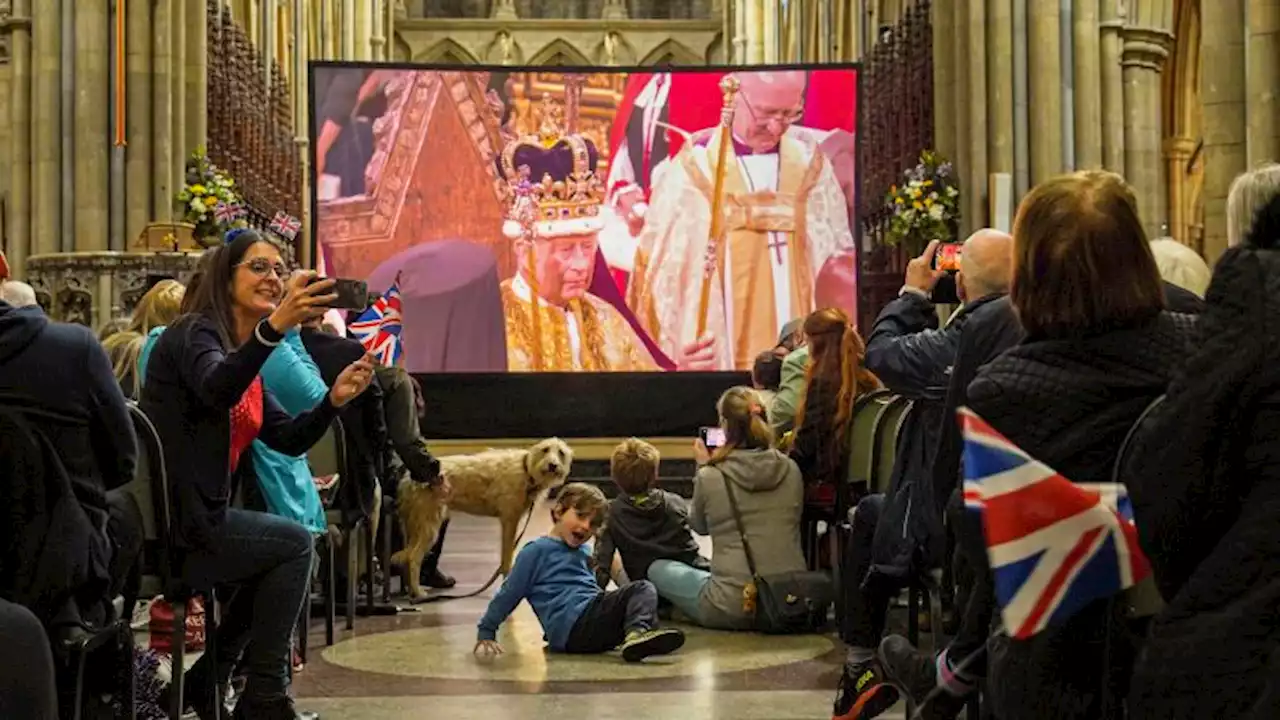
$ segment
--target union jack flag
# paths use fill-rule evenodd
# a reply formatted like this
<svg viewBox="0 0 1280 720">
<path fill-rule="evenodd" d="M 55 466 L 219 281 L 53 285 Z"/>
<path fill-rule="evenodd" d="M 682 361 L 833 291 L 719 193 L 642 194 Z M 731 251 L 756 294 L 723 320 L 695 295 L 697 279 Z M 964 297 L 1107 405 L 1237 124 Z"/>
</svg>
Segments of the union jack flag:
<svg viewBox="0 0 1280 720">
<path fill-rule="evenodd" d="M 402 319 L 401 296 L 397 281 L 370 307 L 348 326 L 349 331 L 385 366 L 393 366 L 398 364 L 402 351 L 401 341 Z"/>
<path fill-rule="evenodd" d="M 278 211 L 273 218 L 269 226 L 270 230 L 289 240 L 293 240 L 297 235 L 301 228 L 301 221 L 283 211 Z"/>
<path fill-rule="evenodd" d="M 1005 628 L 1011 637 L 1025 639 L 1072 616 L 1094 600 L 1110 597 L 1140 582 L 1150 574 L 1150 565 L 1139 547 L 1131 503 L 1122 484 L 1075 484 L 1020 449 L 969 409 L 958 410 L 964 436 L 964 495 L 966 507 L 982 513 L 989 558 Z"/>
<path fill-rule="evenodd" d="M 227 203 L 219 201 L 215 206 L 214 213 L 216 221 L 220 223 L 231 223 L 243 214 L 243 206 L 238 202 Z"/>
</svg>

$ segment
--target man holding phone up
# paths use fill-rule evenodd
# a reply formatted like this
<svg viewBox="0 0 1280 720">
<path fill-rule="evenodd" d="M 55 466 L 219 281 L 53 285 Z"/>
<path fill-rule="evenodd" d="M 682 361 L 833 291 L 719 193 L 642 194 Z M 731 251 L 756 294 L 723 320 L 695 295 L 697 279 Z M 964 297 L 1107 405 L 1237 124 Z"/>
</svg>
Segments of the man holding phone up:
<svg viewBox="0 0 1280 720">
<path fill-rule="evenodd" d="M 896 699 L 896 691 L 890 690 L 875 659 L 883 630 L 883 609 L 904 580 L 942 566 L 946 552 L 942 514 L 951 489 L 933 488 L 931 468 L 939 430 L 947 418 L 943 417 L 950 374 L 964 327 L 972 312 L 1006 294 L 1011 279 L 1013 239 L 1006 233 L 985 228 L 972 234 L 960 248 L 932 241 L 920 256 L 909 261 L 900 295 L 883 309 L 867 336 L 865 364 L 892 392 L 914 400 L 914 408 L 904 427 L 888 495 L 872 495 L 861 500 L 852 514 L 852 526 L 844 563 L 845 618 L 840 632 L 849 652 L 835 716 L 844 718 L 860 696 L 876 693 L 874 705 Z M 941 328 L 932 294 L 941 278 L 952 273 L 963 307 Z M 945 269 L 958 259 L 958 271 Z M 915 567 L 917 557 L 925 561 Z"/>
</svg>

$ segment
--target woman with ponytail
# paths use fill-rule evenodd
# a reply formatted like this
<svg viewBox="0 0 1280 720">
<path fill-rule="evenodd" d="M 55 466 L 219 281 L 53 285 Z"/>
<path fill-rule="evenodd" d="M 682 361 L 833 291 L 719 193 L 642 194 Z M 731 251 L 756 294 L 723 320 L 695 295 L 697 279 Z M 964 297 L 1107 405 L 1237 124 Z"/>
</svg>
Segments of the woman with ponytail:
<svg viewBox="0 0 1280 720">
<path fill-rule="evenodd" d="M 846 313 L 838 308 L 826 308 L 810 314 L 804 322 L 803 329 L 809 344 L 810 358 L 806 373 L 805 389 L 796 416 L 796 428 L 790 454 L 801 470 L 805 486 L 807 519 L 829 519 L 836 506 L 836 491 L 846 474 L 848 457 L 848 429 L 854 403 L 858 396 L 882 386 L 880 380 L 863 365 L 865 346 Z"/>
<path fill-rule="evenodd" d="M 803 501 L 803 487 L 799 468 L 790 458 L 773 448 L 774 436 L 766 417 L 763 399 L 754 389 L 739 386 L 727 390 L 716 405 L 726 442 L 711 454 L 701 440 L 695 441 L 695 457 L 699 465 L 688 521 L 691 530 L 712 537 L 713 552 L 710 572 L 675 561 L 657 560 L 650 565 L 647 575 L 659 592 L 694 623 L 714 629 L 747 630 L 754 628 L 754 601 L 743 594 L 753 579 L 742 540 L 744 533 L 752 551 L 757 574 L 765 576 L 806 570 L 799 542 L 799 525 Z M 742 530 L 740 534 L 730 499 L 731 491 L 741 517 Z"/>
</svg>

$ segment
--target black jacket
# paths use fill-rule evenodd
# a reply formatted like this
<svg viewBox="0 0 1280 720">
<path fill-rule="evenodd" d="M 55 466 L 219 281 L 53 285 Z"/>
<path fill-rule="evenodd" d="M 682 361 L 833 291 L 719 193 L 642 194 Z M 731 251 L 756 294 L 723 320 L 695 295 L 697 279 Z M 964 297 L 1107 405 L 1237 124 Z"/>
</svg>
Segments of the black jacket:
<svg viewBox="0 0 1280 720">
<path fill-rule="evenodd" d="M 866 367 L 878 376 L 889 390 L 914 400 L 913 409 L 902 429 L 893 469 L 889 494 L 873 543 L 871 577 L 884 579 L 895 585 L 905 582 L 914 571 L 940 566 L 946 560 L 942 513 L 947 497 L 934 498 L 931 472 L 952 367 L 963 332 L 970 319 L 999 296 L 984 297 L 962 307 L 945 327 L 939 328 L 935 306 L 928 299 L 908 292 L 888 304 L 880 314 L 867 340 Z"/>
<path fill-rule="evenodd" d="M 654 489 L 637 498 L 622 493 L 611 501 L 595 547 L 596 577 L 602 588 L 607 585 L 613 554 L 617 550 L 629 582 L 646 579 L 648 566 L 657 559 L 675 560 L 703 570 L 710 570 L 710 562 L 700 555 L 700 550 L 688 524 L 689 504 L 684 498 L 669 492 Z"/>
<path fill-rule="evenodd" d="M 344 426 L 349 452 L 348 462 L 355 474 L 355 478 L 343 478 L 339 486 L 336 504 L 344 512 L 344 521 L 366 517 L 371 512 L 374 489 L 387 471 L 389 446 L 383 393 L 376 375 L 367 390 L 341 410 L 339 414 Z M 365 355 L 365 348 L 357 341 L 305 327 L 301 333 L 303 344 L 316 363 L 325 383 L 331 386 L 345 368 Z"/>
<path fill-rule="evenodd" d="M 108 507 L 105 492 L 123 485 L 133 479 L 137 454 L 136 441 L 125 403 L 105 351 L 88 327 L 51 322 L 38 307 L 15 308 L 0 301 L 0 404 L 19 409 L 30 424 L 55 447 L 75 500 L 62 517 L 6 517 L 32 524 L 44 522 L 51 528 L 63 527 L 56 542 L 70 542 L 76 537 L 81 546 L 62 554 L 79 568 L 64 575 L 85 582 L 99 582 L 109 578 L 108 566 L 114 553 L 107 531 Z M 60 574 L 61 569 L 41 568 L 40 575 Z M 18 483 L 24 478 L 10 478 L 7 483 Z M 41 513 L 55 510 L 44 506 Z M 45 607 L 36 610 L 43 616 Z"/>
<path fill-rule="evenodd" d="M 157 427 L 163 444 L 173 506 L 176 542 L 183 548 L 197 548 L 209 544 L 212 530 L 222 523 L 233 492 L 230 471 L 230 412 L 255 379 L 274 346 L 263 344 L 255 335 L 234 351 L 226 353 L 214 324 L 203 316 L 189 315 L 179 319 L 159 337 L 148 363 L 140 406 Z M 328 395 L 312 410 L 293 418 L 279 406 L 269 391 L 263 391 L 263 424 L 257 439 L 285 455 L 304 455 L 324 434 L 336 413 Z M 281 338 L 264 322 L 258 326 L 263 337 L 272 342 Z"/>
<path fill-rule="evenodd" d="M 1138 430 L 1123 475 L 1131 494 L 1142 547 L 1151 561 L 1166 606 L 1154 620 L 1144 652 L 1135 672 L 1131 711 L 1134 718 L 1277 718 L 1280 712 L 1280 462 L 1280 253 L 1239 248 L 1228 251 L 1217 264 L 1198 331 L 1200 344 L 1170 387 L 1165 401 Z M 1260 699 L 1269 692 L 1269 705 Z"/>
<path fill-rule="evenodd" d="M 1016 445 L 1075 483 L 1110 482 L 1115 461 L 1125 436 L 1147 405 L 1165 391 L 1169 381 L 1188 354 L 1194 322 L 1193 316 L 1165 312 L 1141 326 L 1067 340 L 1026 339 L 980 369 L 968 389 L 968 406 Z M 1069 619 L 1027 640 L 1016 641 L 1002 635 L 989 642 L 988 697 L 997 718 L 1086 719 L 1121 717 L 1123 691 L 1137 640 L 1129 635 L 1121 604 L 1117 598 L 1093 602 Z M 1109 675 L 1111 691 L 1104 701 L 1102 689 Z"/>
</svg>

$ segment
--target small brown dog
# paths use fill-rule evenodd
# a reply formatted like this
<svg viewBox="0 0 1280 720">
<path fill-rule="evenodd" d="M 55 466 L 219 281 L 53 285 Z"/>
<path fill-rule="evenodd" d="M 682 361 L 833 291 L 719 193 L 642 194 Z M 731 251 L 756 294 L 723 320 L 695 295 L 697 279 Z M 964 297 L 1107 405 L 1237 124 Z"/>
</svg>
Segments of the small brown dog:
<svg viewBox="0 0 1280 720">
<path fill-rule="evenodd" d="M 427 597 L 419 582 L 421 563 L 449 512 L 455 510 L 478 516 L 497 517 L 501 522 L 501 551 L 500 570 L 503 577 L 509 573 L 514 556 L 516 536 L 521 518 L 547 489 L 563 485 L 571 472 L 573 450 L 559 438 L 548 438 L 526 449 L 488 450 L 477 454 L 440 457 L 441 475 L 452 485 L 452 494 L 446 502 L 441 499 L 439 490 L 413 481 L 406 476 L 399 482 L 397 504 L 405 536 L 405 548 L 392 555 L 390 563 L 397 566 L 406 566 L 411 600 L 420 601 Z"/>
</svg>

